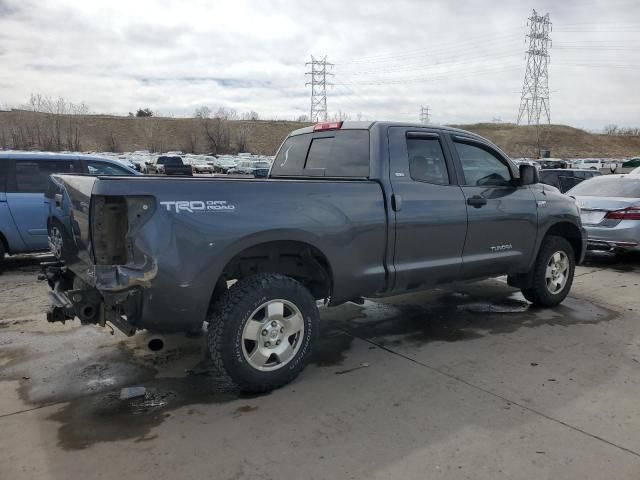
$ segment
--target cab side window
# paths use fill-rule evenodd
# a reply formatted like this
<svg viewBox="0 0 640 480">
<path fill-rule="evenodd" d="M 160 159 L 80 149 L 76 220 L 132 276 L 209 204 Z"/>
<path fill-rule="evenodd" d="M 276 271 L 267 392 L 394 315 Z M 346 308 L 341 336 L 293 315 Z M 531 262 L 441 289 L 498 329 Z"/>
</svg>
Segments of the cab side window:
<svg viewBox="0 0 640 480">
<path fill-rule="evenodd" d="M 410 174 L 412 179 L 417 181 L 435 184 L 445 185 L 450 183 L 444 155 L 438 138 L 407 138 L 407 146 Z"/>
<path fill-rule="evenodd" d="M 511 174 L 507 165 L 496 156 L 483 148 L 470 144 L 459 142 L 454 142 L 454 144 L 460 160 L 465 178 L 465 184 L 472 186 L 506 186 L 511 184 Z"/>
</svg>

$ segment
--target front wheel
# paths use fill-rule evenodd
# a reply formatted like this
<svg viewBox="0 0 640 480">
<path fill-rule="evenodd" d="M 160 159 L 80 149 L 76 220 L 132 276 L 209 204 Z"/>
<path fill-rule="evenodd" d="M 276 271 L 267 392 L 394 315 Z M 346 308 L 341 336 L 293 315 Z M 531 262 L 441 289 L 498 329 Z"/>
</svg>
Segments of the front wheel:
<svg viewBox="0 0 640 480">
<path fill-rule="evenodd" d="M 225 294 L 209 318 L 208 344 L 210 356 L 217 371 L 224 376 L 228 377 L 244 391 L 253 392 L 269 391 L 291 382 L 304 368 L 310 356 L 317 336 L 319 316 L 314 298 L 304 286 L 294 279 L 278 274 L 259 274 L 238 281 Z"/>
<path fill-rule="evenodd" d="M 571 245 L 564 237 L 550 236 L 544 240 L 535 263 L 531 287 L 522 289 L 523 296 L 534 305 L 548 307 L 557 305 L 563 301 L 569 293 L 573 280 L 575 268 L 575 258 L 574 251 Z"/>
</svg>

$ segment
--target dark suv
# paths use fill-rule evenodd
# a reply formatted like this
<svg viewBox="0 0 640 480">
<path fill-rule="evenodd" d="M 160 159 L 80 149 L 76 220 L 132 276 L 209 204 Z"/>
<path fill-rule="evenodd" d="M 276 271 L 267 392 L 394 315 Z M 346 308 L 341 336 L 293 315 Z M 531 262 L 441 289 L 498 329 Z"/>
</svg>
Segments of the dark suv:
<svg viewBox="0 0 640 480">
<path fill-rule="evenodd" d="M 539 173 L 540 182 L 546 184 L 556 187 L 563 193 L 569 190 L 586 179 L 601 175 L 600 171 L 594 170 L 570 169 L 542 169 Z"/>
</svg>

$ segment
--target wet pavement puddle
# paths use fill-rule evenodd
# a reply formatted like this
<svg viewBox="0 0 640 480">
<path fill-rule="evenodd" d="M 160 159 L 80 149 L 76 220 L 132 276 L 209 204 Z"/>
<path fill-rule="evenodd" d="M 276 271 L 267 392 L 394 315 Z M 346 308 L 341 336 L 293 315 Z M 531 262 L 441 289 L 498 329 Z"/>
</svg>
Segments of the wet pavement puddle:
<svg viewBox="0 0 640 480">
<path fill-rule="evenodd" d="M 177 408 L 188 407 L 187 415 L 198 414 L 197 404 L 227 403 L 244 399 L 249 402 L 236 407 L 232 414 L 235 418 L 253 413 L 259 407 L 259 397 L 242 395 L 229 382 L 215 376 L 204 359 L 204 337 L 184 340 L 175 348 L 154 355 L 144 351 L 133 340 L 119 341 L 96 327 L 80 327 L 56 333 L 53 325 L 51 333 L 16 331 L 20 326 L 12 325 L 2 331 L 0 345 L 0 380 L 19 380 L 20 396 L 27 405 L 46 405 L 56 402 L 65 402 L 47 418 L 59 423 L 58 439 L 60 447 L 73 450 L 83 449 L 100 442 L 130 439 L 141 441 L 152 439 L 151 430 L 166 420 Z M 382 300 L 367 300 L 364 305 L 347 304 L 331 309 L 321 309 L 321 335 L 310 363 L 317 368 L 334 368 L 336 372 L 354 372 L 361 368 L 335 368 L 344 365 L 355 336 L 388 347 L 396 345 L 418 346 L 433 342 L 456 342 L 473 340 L 489 335 L 510 333 L 522 328 L 533 328 L 543 325 L 571 325 L 609 321 L 616 317 L 613 312 L 590 303 L 569 298 L 559 307 L 543 310 L 533 308 L 509 287 L 494 281 L 494 285 L 474 285 Z M 121 387 L 140 386 L 146 389 L 144 396 L 123 400 L 119 397 Z"/>
</svg>

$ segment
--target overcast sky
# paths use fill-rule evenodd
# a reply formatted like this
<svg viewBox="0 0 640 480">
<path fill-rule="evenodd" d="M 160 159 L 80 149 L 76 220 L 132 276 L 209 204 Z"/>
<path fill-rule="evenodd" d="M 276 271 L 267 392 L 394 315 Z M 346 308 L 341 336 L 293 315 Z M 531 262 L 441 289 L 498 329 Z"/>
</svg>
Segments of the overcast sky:
<svg viewBox="0 0 640 480">
<path fill-rule="evenodd" d="M 433 122 L 452 124 L 516 119 L 525 67 L 526 19 L 533 9 L 550 14 L 553 25 L 549 83 L 552 122 L 593 129 L 609 124 L 640 127 L 640 2 L 631 0 L 495 1 L 466 0 L 270 1 L 125 0 L 0 0 L 0 106 L 17 106 L 25 103 L 32 91 L 77 102 L 86 101 L 92 113 L 124 114 L 144 106 L 165 115 L 188 116 L 200 105 L 232 107 L 239 111 L 254 110 L 265 118 L 292 119 L 309 111 L 309 87 L 305 87 L 305 64 L 312 54 L 335 63 L 328 93 L 329 114 L 341 111 L 371 119 L 417 121 L 420 104 L 430 105 Z"/>
</svg>

